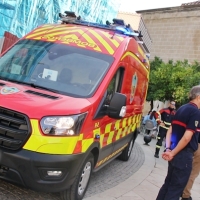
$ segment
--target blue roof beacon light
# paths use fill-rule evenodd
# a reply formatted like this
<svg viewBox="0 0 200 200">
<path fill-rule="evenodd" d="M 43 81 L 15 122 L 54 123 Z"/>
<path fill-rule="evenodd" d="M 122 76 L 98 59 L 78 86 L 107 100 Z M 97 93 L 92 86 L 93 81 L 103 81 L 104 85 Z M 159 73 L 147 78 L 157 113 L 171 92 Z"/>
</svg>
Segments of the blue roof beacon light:
<svg viewBox="0 0 200 200">
<path fill-rule="evenodd" d="M 139 35 L 140 34 L 133 31 L 131 31 L 127 28 L 120 26 L 116 26 L 116 32 L 118 32 L 125 35 L 134 37 L 134 36 L 138 37 Z"/>
<path fill-rule="evenodd" d="M 67 11 L 65 11 L 64 14 L 59 13 L 61 24 L 73 24 L 80 25 L 97 28 L 114 31 L 113 32 L 113 36 L 112 34 L 111 39 L 113 39 L 115 35 L 115 34 L 119 34 L 128 36 L 134 38 L 135 40 L 138 44 L 144 51 L 144 52 L 149 53 L 149 51 L 143 39 L 143 35 L 142 35 L 141 31 L 133 30 L 130 24 L 126 25 L 123 19 L 118 19 L 114 18 L 112 23 L 107 20 L 106 23 L 107 24 L 103 24 L 91 22 L 86 21 L 81 19 L 81 16 L 76 16 L 75 12 Z M 147 55 L 145 60 L 142 61 L 145 63 L 149 60 L 149 56 Z"/>
<path fill-rule="evenodd" d="M 110 25 L 114 27 L 115 27 L 115 31 L 121 33 L 121 34 L 129 36 L 134 37 L 134 36 L 139 37 L 139 33 L 137 33 L 131 28 L 130 24 L 126 25 L 124 21 L 125 20 L 119 19 L 115 19 L 117 18 L 113 19 L 113 24 Z"/>
<path fill-rule="evenodd" d="M 119 19 L 113 19 L 113 23 L 111 23 L 108 21 L 107 20 L 105 25 L 103 24 L 95 23 L 82 20 L 80 16 L 77 17 L 74 12 L 69 11 L 65 11 L 64 14 L 59 13 L 59 17 L 61 18 L 62 24 L 69 24 L 67 23 L 82 25 L 88 26 L 105 29 L 110 30 L 112 30 L 116 32 L 117 33 L 125 35 L 132 37 L 142 37 L 141 33 L 139 33 L 131 28 L 130 24 L 126 25 L 124 21 L 125 20 Z"/>
</svg>

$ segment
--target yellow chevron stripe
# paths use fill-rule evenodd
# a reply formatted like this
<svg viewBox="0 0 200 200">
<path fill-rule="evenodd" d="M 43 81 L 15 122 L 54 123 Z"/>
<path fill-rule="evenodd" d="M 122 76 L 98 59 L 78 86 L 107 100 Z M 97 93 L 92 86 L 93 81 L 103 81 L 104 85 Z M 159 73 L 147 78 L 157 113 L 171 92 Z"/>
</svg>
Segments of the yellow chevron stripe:
<svg viewBox="0 0 200 200">
<path fill-rule="evenodd" d="M 107 37 L 108 40 L 113 43 L 116 48 L 117 46 L 118 48 L 119 44 L 115 39 L 111 39 L 109 34 L 107 32 L 103 32 L 102 30 L 102 34 L 106 36 L 104 37 Z"/>
<path fill-rule="evenodd" d="M 131 56 L 132 57 L 140 63 L 145 70 L 146 70 L 147 74 L 149 74 L 149 71 L 147 69 L 137 56 L 130 52 L 127 52 L 122 56 L 121 61 L 127 56 Z M 148 76 L 148 78 L 149 78 L 149 77 Z"/>
<path fill-rule="evenodd" d="M 127 118 L 124 118 L 122 121 L 122 127 L 126 127 L 126 124 Z"/>
<path fill-rule="evenodd" d="M 49 27 L 45 27 L 39 28 L 35 30 L 33 30 L 33 32 L 31 34 L 43 31 L 49 30 L 50 26 Z"/>
<path fill-rule="evenodd" d="M 111 144 L 112 142 L 113 137 L 115 132 L 113 131 L 112 130 L 109 134 L 107 141 L 107 145 Z"/>
<path fill-rule="evenodd" d="M 118 131 L 116 135 L 116 140 L 119 140 L 120 136 L 122 132 L 122 129 L 118 129 Z"/>
<path fill-rule="evenodd" d="M 102 51 L 98 46 L 93 40 L 93 39 L 86 34 L 83 34 L 82 37 L 83 37 L 88 41 L 86 42 L 96 44 L 96 47 L 93 49 L 100 52 L 102 52 Z"/>
<path fill-rule="evenodd" d="M 62 36 L 61 35 L 61 39 L 60 39 L 63 43 L 67 44 L 71 43 L 64 40 L 67 38 L 69 38 L 77 40 L 79 38 L 74 34 L 69 34 L 71 35 Z M 52 41 L 52 42 L 57 40 L 54 38 L 58 37 L 59 39 L 60 36 L 58 36 L 49 34 L 45 36 L 48 38 L 47 41 Z M 34 37 L 34 39 L 39 40 L 41 39 L 41 36 L 37 36 L 39 37 Z M 81 44 L 80 46 L 82 46 Z"/>
<path fill-rule="evenodd" d="M 100 148 L 104 147 L 103 146 L 104 134 L 101 134 L 100 137 Z"/>
<path fill-rule="evenodd" d="M 144 57 L 146 57 L 143 51 L 139 45 L 138 46 L 138 50 L 140 54 Z"/>
<path fill-rule="evenodd" d="M 43 27 L 37 29 L 36 28 L 34 32 L 43 30 L 44 29 L 44 30 L 47 29 L 52 28 L 49 30 L 55 30 L 53 31 L 57 30 L 55 31 L 66 30 L 64 31 L 71 30 L 75 30 L 73 31 L 79 30 L 83 30 L 79 27 L 73 26 L 72 27 L 68 26 L 50 26 L 43 28 Z M 85 28 L 86 30 L 89 28 Z"/>
<path fill-rule="evenodd" d="M 112 53 L 113 55 L 114 51 L 111 47 L 99 34 L 92 30 L 89 30 L 89 32 L 95 36 L 102 44 L 107 50 L 111 55 Z"/>
<path fill-rule="evenodd" d="M 150 64 L 148 59 L 147 59 L 145 54 L 140 46 L 138 44 L 138 50 L 141 55 L 145 58 L 147 63 L 148 63 L 148 66 Z"/>
<path fill-rule="evenodd" d="M 117 120 L 115 123 L 115 128 L 117 131 L 120 127 L 120 121 L 122 120 Z"/>
<path fill-rule="evenodd" d="M 43 36 L 44 33 L 46 35 L 44 36 L 53 35 L 59 35 L 66 34 L 74 32 L 74 33 L 79 32 L 77 33 L 83 34 L 83 30 L 79 29 L 73 30 L 69 30 L 69 28 L 63 27 L 61 28 L 51 29 L 47 32 L 46 32 L 47 30 L 42 31 L 38 32 L 35 33 L 35 32 L 27 36 L 26 38 L 32 38 L 38 36 Z M 54 32 L 56 33 L 53 33 Z"/>
<path fill-rule="evenodd" d="M 130 126 L 132 122 L 132 117 L 129 117 L 128 120 L 128 126 Z"/>
<path fill-rule="evenodd" d="M 105 133 L 109 133 L 111 131 L 111 127 L 112 123 L 110 123 L 106 125 L 105 129 Z"/>
</svg>

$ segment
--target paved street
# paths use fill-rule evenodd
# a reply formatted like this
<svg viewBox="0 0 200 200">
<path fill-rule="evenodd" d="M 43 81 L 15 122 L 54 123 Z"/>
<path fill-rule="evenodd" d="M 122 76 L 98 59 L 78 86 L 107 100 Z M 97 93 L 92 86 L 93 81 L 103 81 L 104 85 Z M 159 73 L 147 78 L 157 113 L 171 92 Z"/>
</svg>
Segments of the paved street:
<svg viewBox="0 0 200 200">
<path fill-rule="evenodd" d="M 92 175 L 90 184 L 87 192 L 85 196 L 85 197 L 89 197 L 114 187 L 120 183 L 124 181 L 134 174 L 135 172 L 139 170 L 143 163 L 144 163 L 145 157 L 144 153 L 141 147 L 136 143 L 135 143 L 131 156 L 128 162 L 124 162 L 117 159 L 110 163 L 99 171 L 95 173 Z"/>
<path fill-rule="evenodd" d="M 143 136 L 139 135 L 136 141 L 130 160 L 126 163 L 116 159 L 107 166 L 98 172 L 93 174 L 88 190 L 85 196 L 84 200 L 151 200 L 155 200 L 157 194 L 163 182 L 166 175 L 167 169 L 167 162 L 160 158 L 158 159 L 153 157 L 156 140 L 154 139 L 152 140 L 149 146 L 144 145 Z M 0 184 L 0 200 L 59 200 L 59 194 L 41 193 L 19 187 L 3 181 L 1 179 Z M 200 178 L 199 176 L 195 182 L 192 192 L 193 200 L 200 200 Z"/>
<path fill-rule="evenodd" d="M 131 156 L 128 162 L 124 162 L 117 159 L 110 163 L 106 166 L 96 173 L 92 174 L 91 181 L 89 187 L 85 196 L 85 198 L 90 197 L 91 197 L 96 194 L 99 194 L 109 189 L 114 187 L 127 179 L 131 176 L 137 171 L 138 171 L 143 164 L 145 159 L 145 156 L 143 151 L 139 144 L 136 142 L 133 149 Z M 34 200 L 59 200 L 59 194 L 41 193 L 19 187 L 1 180 L 0 181 L 0 200 Z"/>
<path fill-rule="evenodd" d="M 155 200 L 159 190 L 163 183 L 167 172 L 168 163 L 161 158 L 154 158 L 155 147 L 156 141 L 155 139 L 152 140 L 149 146 L 144 145 L 143 136 L 139 135 L 136 141 L 139 146 L 141 147 L 144 152 L 145 156 L 145 160 L 143 164 L 140 169 L 127 179 L 116 186 L 103 192 L 99 194 L 94 195 L 90 198 L 86 198 L 83 200 Z M 192 196 L 193 200 L 200 200 L 200 175 L 195 181 L 192 191 Z M 163 151 L 164 147 L 160 150 Z"/>
</svg>

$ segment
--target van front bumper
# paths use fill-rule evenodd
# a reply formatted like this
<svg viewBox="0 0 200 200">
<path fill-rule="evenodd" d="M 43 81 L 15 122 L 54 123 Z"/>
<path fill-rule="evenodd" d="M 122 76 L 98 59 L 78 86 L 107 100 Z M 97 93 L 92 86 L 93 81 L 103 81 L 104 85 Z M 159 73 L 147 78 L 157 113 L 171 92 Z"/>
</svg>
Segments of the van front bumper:
<svg viewBox="0 0 200 200">
<path fill-rule="evenodd" d="M 0 149 L 0 178 L 23 186 L 34 190 L 46 192 L 57 192 L 62 191 L 70 187 L 74 181 L 75 177 L 85 158 L 86 154 L 66 155 L 55 155 L 43 154 L 25 150 L 21 150 L 17 152 L 13 152 Z"/>
</svg>

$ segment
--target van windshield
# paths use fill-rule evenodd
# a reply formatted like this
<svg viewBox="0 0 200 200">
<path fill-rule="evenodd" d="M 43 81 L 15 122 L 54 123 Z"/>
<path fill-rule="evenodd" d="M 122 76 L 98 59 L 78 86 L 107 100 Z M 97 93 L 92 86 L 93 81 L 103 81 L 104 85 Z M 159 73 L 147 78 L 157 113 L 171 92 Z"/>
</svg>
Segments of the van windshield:
<svg viewBox="0 0 200 200">
<path fill-rule="evenodd" d="M 0 58 L 0 79 L 16 82 L 20 84 L 25 84 L 49 90 L 66 95 L 76 97 L 88 97 L 92 95 L 98 86 L 108 70 L 114 59 L 112 56 L 81 48 L 60 44 L 35 40 L 21 40 Z"/>
</svg>

